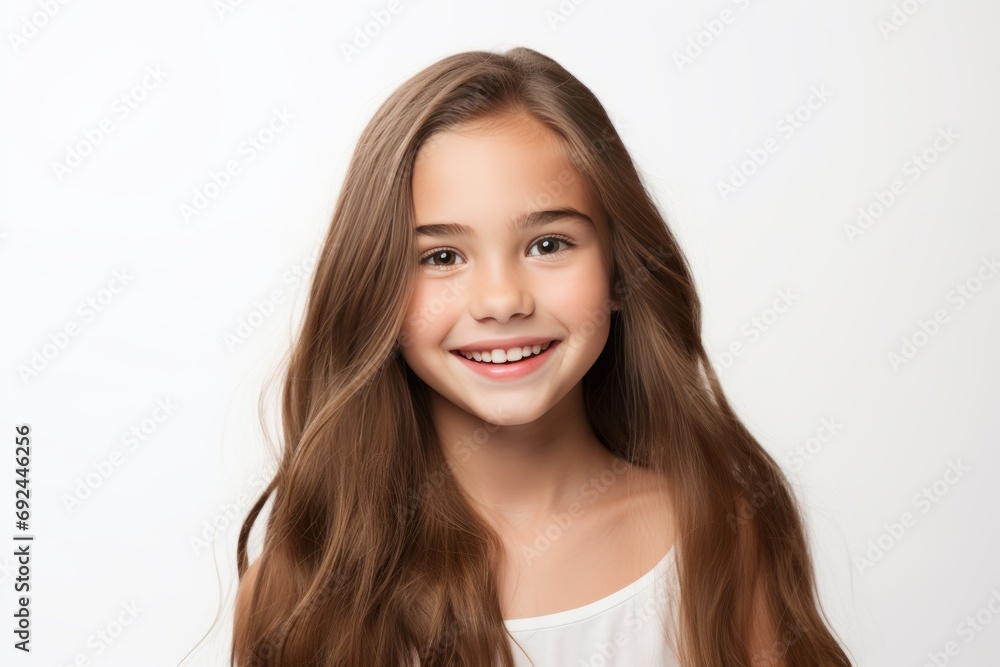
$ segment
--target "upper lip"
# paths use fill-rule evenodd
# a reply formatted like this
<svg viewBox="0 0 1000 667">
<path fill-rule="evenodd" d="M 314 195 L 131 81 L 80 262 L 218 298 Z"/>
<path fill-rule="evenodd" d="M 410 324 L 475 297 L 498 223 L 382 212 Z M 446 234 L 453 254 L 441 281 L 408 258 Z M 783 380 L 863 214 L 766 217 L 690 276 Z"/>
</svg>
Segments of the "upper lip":
<svg viewBox="0 0 1000 667">
<path fill-rule="evenodd" d="M 465 352 L 490 351 L 497 349 L 507 350 L 512 348 L 519 347 L 538 345 L 557 340 L 550 337 L 537 337 L 523 337 L 503 339 L 491 339 L 472 342 L 455 349 L 453 351 Z"/>
</svg>

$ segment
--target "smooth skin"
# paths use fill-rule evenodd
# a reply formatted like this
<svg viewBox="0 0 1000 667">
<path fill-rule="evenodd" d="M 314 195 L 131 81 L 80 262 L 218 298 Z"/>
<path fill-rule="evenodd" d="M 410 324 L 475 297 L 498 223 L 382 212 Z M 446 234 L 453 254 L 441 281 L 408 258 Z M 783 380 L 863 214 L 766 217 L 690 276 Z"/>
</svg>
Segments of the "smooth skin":
<svg viewBox="0 0 1000 667">
<path fill-rule="evenodd" d="M 502 536 L 507 551 L 501 578 L 503 618 L 521 618 L 564 611 L 596 601 L 628 585 L 653 568 L 674 542 L 666 495 L 658 477 L 616 458 L 598 440 L 587 421 L 581 381 L 605 347 L 610 329 L 611 279 L 598 232 L 608 223 L 585 178 L 573 167 L 554 133 L 526 114 L 515 114 L 442 133 L 425 144 L 416 158 L 412 181 L 417 274 L 400 339 L 404 361 L 430 387 L 432 417 L 454 476 L 482 515 Z M 539 370 L 516 380 L 492 380 L 469 370 L 452 352 L 482 339 L 540 336 L 561 341 Z M 570 211 L 544 224 L 520 229 L 511 222 L 528 213 L 550 210 Z M 444 226 L 466 226 L 464 234 Z"/>
</svg>

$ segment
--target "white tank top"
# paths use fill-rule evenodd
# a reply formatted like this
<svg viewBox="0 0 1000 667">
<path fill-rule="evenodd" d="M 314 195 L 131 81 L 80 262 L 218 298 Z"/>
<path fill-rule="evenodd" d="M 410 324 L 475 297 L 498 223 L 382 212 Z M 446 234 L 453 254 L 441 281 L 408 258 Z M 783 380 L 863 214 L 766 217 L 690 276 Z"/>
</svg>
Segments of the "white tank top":
<svg viewBox="0 0 1000 667">
<path fill-rule="evenodd" d="M 658 564 L 639 579 L 598 601 L 569 610 L 536 617 L 504 620 L 505 625 L 511 636 L 510 642 L 517 667 L 604 667 L 677 667 L 678 661 L 675 650 L 676 617 L 679 591 L 674 560 L 674 548 L 672 547 Z"/>
</svg>

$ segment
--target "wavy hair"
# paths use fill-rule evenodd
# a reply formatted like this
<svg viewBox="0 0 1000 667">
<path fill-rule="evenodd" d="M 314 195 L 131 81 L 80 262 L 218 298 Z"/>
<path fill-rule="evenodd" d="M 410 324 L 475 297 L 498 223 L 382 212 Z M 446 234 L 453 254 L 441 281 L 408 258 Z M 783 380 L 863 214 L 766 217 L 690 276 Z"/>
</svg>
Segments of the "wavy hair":
<svg viewBox="0 0 1000 667">
<path fill-rule="evenodd" d="M 606 248 L 612 269 L 612 294 L 622 309 L 612 315 L 608 343 L 582 381 L 588 417 L 597 437 L 616 456 L 661 474 L 668 483 L 677 531 L 676 562 L 680 594 L 677 656 L 686 667 L 789 664 L 798 667 L 851 664 L 822 618 L 803 521 L 787 480 L 776 463 L 739 420 L 727 400 L 702 343 L 700 306 L 687 260 L 649 193 L 604 108 L 585 85 L 551 58 L 521 46 L 502 53 L 471 51 L 448 56 L 413 75 L 387 98 L 364 129 L 354 150 L 309 290 L 305 314 L 287 361 L 281 400 L 283 446 L 274 476 L 243 522 L 236 547 L 240 584 L 230 660 L 239 667 L 334 665 L 514 666 L 498 598 L 499 538 L 469 504 L 448 467 L 429 416 L 426 387 L 407 366 L 397 347 L 416 267 L 411 178 L 418 151 L 443 132 L 510 113 L 525 113 L 552 130 L 595 194 L 609 222 Z M 247 540 L 256 519 L 273 493 L 261 554 L 248 574 Z M 752 652 L 751 634 L 761 617 L 773 626 L 773 645 Z"/>
</svg>

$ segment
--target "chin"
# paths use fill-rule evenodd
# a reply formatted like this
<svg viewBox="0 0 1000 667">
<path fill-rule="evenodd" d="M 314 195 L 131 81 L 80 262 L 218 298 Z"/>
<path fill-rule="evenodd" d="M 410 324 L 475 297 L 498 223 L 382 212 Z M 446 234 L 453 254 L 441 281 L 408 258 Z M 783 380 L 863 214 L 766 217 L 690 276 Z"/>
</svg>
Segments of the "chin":
<svg viewBox="0 0 1000 667">
<path fill-rule="evenodd" d="M 470 406 L 473 414 L 486 422 L 499 426 L 515 426 L 530 423 L 539 417 L 534 411 L 519 410 L 513 412 L 495 404 L 488 406 L 482 406 L 482 409 L 477 409 L 481 406 Z"/>
<path fill-rule="evenodd" d="M 486 422 L 499 426 L 517 426 L 531 423 L 542 417 L 546 411 L 539 408 L 539 404 L 533 401 L 531 405 L 524 405 L 524 400 L 515 398 L 511 401 L 517 401 L 521 405 L 511 406 L 502 401 L 493 401 L 482 405 L 476 404 L 465 404 L 463 409 Z"/>
</svg>

